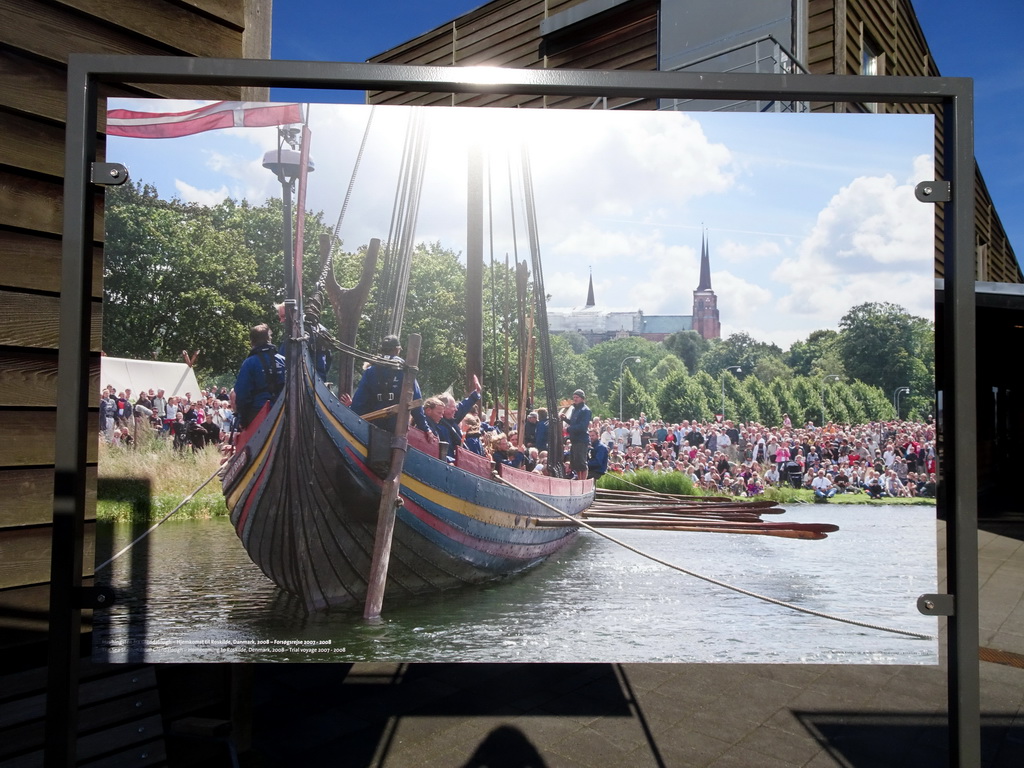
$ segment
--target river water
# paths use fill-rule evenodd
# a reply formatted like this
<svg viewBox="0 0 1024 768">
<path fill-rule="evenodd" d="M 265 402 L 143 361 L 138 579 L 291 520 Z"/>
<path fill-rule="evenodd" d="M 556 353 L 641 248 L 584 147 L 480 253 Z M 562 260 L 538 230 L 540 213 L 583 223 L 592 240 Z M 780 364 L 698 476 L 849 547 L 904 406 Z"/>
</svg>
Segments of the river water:
<svg viewBox="0 0 1024 768">
<path fill-rule="evenodd" d="M 110 661 L 185 662 L 244 661 L 401 661 L 826 663 L 937 664 L 938 641 L 921 639 L 804 614 L 714 585 L 643 558 L 592 533 L 583 532 L 571 547 L 533 571 L 507 581 L 385 606 L 381 621 L 364 622 L 359 611 L 331 611 L 307 617 L 295 600 L 280 592 L 249 560 L 226 518 L 204 521 L 168 522 L 99 574 L 98 582 L 113 585 L 119 597 L 112 609 L 96 613 L 94 639 L 97 658 Z M 788 508 L 785 520 L 838 523 L 840 530 L 821 542 L 726 534 L 609 530 L 614 537 L 687 570 L 817 612 L 926 635 L 937 635 L 937 619 L 920 615 L 915 606 L 919 595 L 936 592 L 936 528 L 934 507 L 807 505 Z M 101 525 L 98 562 L 106 559 L 145 529 Z"/>
</svg>

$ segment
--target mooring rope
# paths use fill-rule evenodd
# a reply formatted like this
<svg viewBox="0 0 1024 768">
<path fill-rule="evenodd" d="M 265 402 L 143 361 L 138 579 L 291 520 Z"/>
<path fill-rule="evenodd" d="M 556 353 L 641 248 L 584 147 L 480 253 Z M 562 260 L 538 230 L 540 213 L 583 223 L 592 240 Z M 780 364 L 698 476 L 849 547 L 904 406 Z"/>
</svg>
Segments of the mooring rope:
<svg viewBox="0 0 1024 768">
<path fill-rule="evenodd" d="M 888 632 L 924 640 L 934 640 L 935 636 L 852 619 L 822 612 L 756 593 L 682 567 L 645 552 L 610 535 L 559 509 L 528 492 L 511 484 L 495 471 L 494 476 L 496 480 L 518 491 L 536 502 L 592 532 L 632 552 L 652 561 L 684 574 L 732 591 L 805 614 L 864 628 Z"/>
<path fill-rule="evenodd" d="M 170 512 L 159 521 L 114 555 L 106 561 L 95 568 L 94 573 L 99 571 L 109 565 L 115 560 L 128 551 L 136 544 L 155 530 L 186 505 L 190 501 L 221 472 L 222 467 L 218 466 L 211 476 L 195 489 L 180 503 Z"/>
</svg>

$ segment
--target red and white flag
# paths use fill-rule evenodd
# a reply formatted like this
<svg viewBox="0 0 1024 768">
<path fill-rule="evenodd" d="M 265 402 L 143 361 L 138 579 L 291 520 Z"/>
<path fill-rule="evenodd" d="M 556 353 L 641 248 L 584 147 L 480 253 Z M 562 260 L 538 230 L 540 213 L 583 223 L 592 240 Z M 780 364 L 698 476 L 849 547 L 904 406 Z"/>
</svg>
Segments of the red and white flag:
<svg viewBox="0 0 1024 768">
<path fill-rule="evenodd" d="M 218 102 L 197 109 L 175 113 L 155 113 L 116 109 L 107 112 L 107 135 L 140 138 L 172 138 L 186 136 L 206 131 L 232 127 L 260 127 L 282 125 L 302 122 L 301 104 L 295 103 L 234 102 Z"/>
</svg>

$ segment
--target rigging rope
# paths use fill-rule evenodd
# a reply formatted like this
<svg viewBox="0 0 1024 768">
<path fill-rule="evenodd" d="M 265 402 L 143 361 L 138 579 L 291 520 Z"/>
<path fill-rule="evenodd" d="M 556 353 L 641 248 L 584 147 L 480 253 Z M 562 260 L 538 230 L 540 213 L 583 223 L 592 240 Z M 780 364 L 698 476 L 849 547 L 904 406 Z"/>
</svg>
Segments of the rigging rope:
<svg viewBox="0 0 1024 768">
<path fill-rule="evenodd" d="M 374 115 L 375 106 L 371 105 L 360 146 L 357 154 L 349 184 L 332 236 L 332 252 L 334 246 L 339 240 L 339 234 L 345 214 L 347 210 L 353 190 L 354 185 L 368 139 Z"/>
<path fill-rule="evenodd" d="M 549 418 L 554 421 L 548 431 L 548 452 L 549 458 L 561 456 L 562 446 L 561 442 L 562 434 L 561 423 L 558 418 L 557 386 L 547 318 L 546 291 L 544 286 L 539 237 L 537 229 L 536 214 L 530 159 L 526 146 L 522 146 L 522 168 L 527 226 L 533 268 L 536 315 L 536 332 L 540 345 L 543 375 L 545 386 L 545 401 L 548 408 Z M 561 461 L 549 462 L 549 467 L 557 477 L 565 476 Z"/>
<path fill-rule="evenodd" d="M 805 614 L 864 628 L 888 632 L 918 639 L 931 640 L 936 639 L 932 635 L 894 628 L 834 615 L 808 608 L 756 593 L 698 573 L 659 558 L 630 545 L 545 502 L 536 496 L 513 485 L 495 472 L 493 476 L 500 482 L 518 491 L 534 501 L 568 519 L 580 526 L 632 552 L 652 561 L 684 574 L 732 591 Z"/>
</svg>

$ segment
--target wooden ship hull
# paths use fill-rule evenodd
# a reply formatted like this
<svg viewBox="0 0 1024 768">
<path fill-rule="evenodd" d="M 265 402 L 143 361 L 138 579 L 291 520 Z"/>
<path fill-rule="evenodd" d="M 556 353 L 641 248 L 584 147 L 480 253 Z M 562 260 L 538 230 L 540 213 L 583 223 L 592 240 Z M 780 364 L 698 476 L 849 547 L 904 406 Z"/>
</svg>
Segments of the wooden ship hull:
<svg viewBox="0 0 1024 768">
<path fill-rule="evenodd" d="M 363 603 L 367 595 L 382 484 L 390 463 L 392 435 L 369 424 L 340 402 L 316 375 L 305 341 L 289 342 L 286 390 L 243 431 L 224 473 L 223 488 L 232 523 L 250 557 L 277 586 L 302 599 L 308 610 Z M 390 600 L 499 579 L 530 569 L 571 543 L 579 529 L 544 526 L 537 521 L 562 517 L 545 504 L 577 517 L 594 501 L 594 482 L 554 478 L 502 466 L 504 483 L 493 479 L 489 460 L 459 448 L 454 466 L 438 456 L 440 445 L 418 429 L 410 429 L 390 556 L 385 597 Z"/>
</svg>

